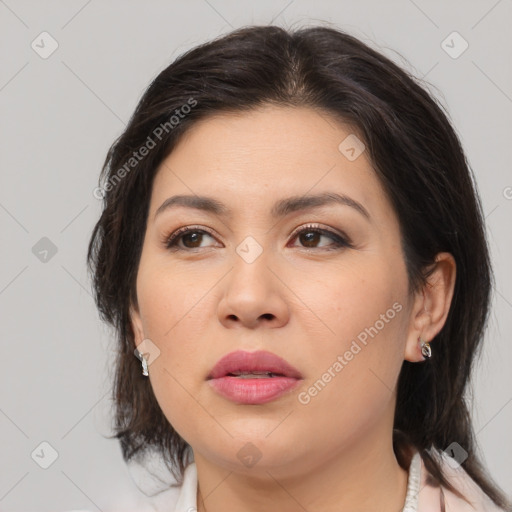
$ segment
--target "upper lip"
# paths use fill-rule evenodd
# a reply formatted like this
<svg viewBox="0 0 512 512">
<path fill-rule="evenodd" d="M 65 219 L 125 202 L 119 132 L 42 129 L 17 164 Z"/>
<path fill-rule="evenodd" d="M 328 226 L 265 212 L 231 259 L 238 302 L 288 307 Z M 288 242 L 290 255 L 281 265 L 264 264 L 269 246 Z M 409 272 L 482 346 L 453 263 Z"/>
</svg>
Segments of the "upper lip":
<svg viewBox="0 0 512 512">
<path fill-rule="evenodd" d="M 273 353 L 266 351 L 259 351 L 251 352 L 239 350 L 228 354 L 222 357 L 215 365 L 206 379 L 212 379 L 224 377 L 230 373 L 243 372 L 269 372 L 292 378 L 302 379 L 301 373 L 294 367 L 286 361 Z"/>
</svg>

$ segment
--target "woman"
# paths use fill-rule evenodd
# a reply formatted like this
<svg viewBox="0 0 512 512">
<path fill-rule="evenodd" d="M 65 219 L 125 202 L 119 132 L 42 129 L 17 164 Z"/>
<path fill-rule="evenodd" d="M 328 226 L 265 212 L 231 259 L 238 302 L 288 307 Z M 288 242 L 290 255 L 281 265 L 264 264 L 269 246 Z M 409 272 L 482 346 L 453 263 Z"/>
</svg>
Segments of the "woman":
<svg viewBox="0 0 512 512">
<path fill-rule="evenodd" d="M 479 198 L 459 140 L 441 108 L 415 80 L 382 55 L 342 31 L 318 27 L 289 31 L 273 26 L 243 28 L 187 52 L 159 74 L 146 91 L 126 129 L 109 151 L 96 194 L 104 197 L 104 209 L 91 237 L 88 256 L 99 311 L 117 329 L 119 345 L 115 385 L 115 429 L 127 462 L 155 450 L 163 456 L 181 487 L 161 493 L 162 510 L 263 511 L 272 507 L 281 511 L 378 511 L 506 510 L 511 506 L 480 463 L 464 394 L 474 359 L 481 343 L 488 314 L 492 277 Z"/>
</svg>

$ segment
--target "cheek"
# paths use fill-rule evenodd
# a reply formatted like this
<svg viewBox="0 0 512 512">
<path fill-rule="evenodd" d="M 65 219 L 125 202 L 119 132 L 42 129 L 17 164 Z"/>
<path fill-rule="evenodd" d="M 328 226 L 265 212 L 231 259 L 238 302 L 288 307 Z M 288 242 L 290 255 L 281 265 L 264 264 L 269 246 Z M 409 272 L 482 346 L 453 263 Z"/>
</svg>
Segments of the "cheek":
<svg viewBox="0 0 512 512">
<path fill-rule="evenodd" d="M 190 329 L 200 329 L 200 320 L 205 318 L 204 306 L 205 292 L 212 287 L 218 278 L 214 275 L 195 272 L 190 266 L 183 271 L 177 264 L 171 268 L 168 262 L 163 262 L 158 258 L 153 258 L 141 265 L 137 281 L 137 291 L 140 305 L 143 315 L 145 332 L 147 337 L 153 337 L 167 349 L 175 345 L 171 341 L 178 338 L 181 342 L 182 331 L 187 328 L 185 339 L 194 339 L 193 333 Z"/>
<path fill-rule="evenodd" d="M 311 392 L 307 391 L 304 401 L 310 400 L 329 409 L 328 403 L 340 403 L 355 407 L 364 402 L 371 406 L 390 398 L 402 364 L 405 341 L 406 311 L 406 276 L 390 266 L 385 260 L 357 261 L 341 266 L 321 279 L 315 281 L 315 285 L 309 288 L 308 304 L 321 321 L 323 336 L 317 342 L 304 347 L 303 358 L 308 369 L 308 386 L 313 385 Z"/>
<path fill-rule="evenodd" d="M 392 307 L 397 302 L 404 306 L 406 287 L 405 275 L 400 272 L 399 265 L 391 266 L 388 261 L 375 257 L 360 258 L 355 255 L 336 265 L 319 266 L 312 272 L 288 272 L 283 279 L 293 283 L 293 287 L 304 301 L 318 324 L 324 327 L 325 340 L 334 345 L 342 345 L 376 323 L 378 331 L 390 331 L 390 325 L 400 323 L 395 320 L 405 315 L 399 315 L 399 306 Z M 309 278 L 313 274 L 315 279 Z M 307 316 L 302 314 L 303 319 Z"/>
<path fill-rule="evenodd" d="M 164 266 L 159 268 L 157 264 L 149 262 L 140 267 L 137 284 L 139 304 L 143 319 L 144 335 L 154 343 L 160 352 L 151 364 L 149 371 L 151 385 L 159 405 L 167 419 L 186 441 L 186 432 L 194 430 L 198 416 L 204 416 L 204 412 L 199 405 L 197 393 L 198 382 L 205 377 L 201 362 L 204 361 L 205 347 L 213 341 L 208 338 L 205 328 L 206 323 L 211 323 L 211 311 L 206 311 L 209 296 L 204 297 L 205 291 L 211 289 L 216 280 L 211 274 L 207 283 L 190 272 L 177 272 Z"/>
<path fill-rule="evenodd" d="M 341 444 L 349 445 L 368 433 L 383 416 L 391 414 L 396 384 L 403 360 L 403 329 L 406 307 L 390 292 L 386 282 L 375 282 L 369 294 L 367 285 L 360 291 L 355 290 L 349 297 L 337 297 L 339 307 L 332 307 L 333 315 L 326 320 L 336 333 L 308 347 L 303 359 L 308 363 L 308 379 L 297 395 L 297 420 L 322 447 L 325 437 L 338 438 Z"/>
</svg>

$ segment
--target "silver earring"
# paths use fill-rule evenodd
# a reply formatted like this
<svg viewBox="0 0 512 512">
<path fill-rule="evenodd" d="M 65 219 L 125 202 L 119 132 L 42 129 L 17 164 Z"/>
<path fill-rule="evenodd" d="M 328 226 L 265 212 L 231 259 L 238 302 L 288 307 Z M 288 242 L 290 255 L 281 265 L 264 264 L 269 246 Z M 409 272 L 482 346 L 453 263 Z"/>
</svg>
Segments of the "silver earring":
<svg viewBox="0 0 512 512">
<path fill-rule="evenodd" d="M 142 375 L 144 376 L 148 376 L 149 374 L 148 369 L 148 365 L 143 353 L 139 352 L 139 359 L 141 360 L 142 368 Z"/>
<path fill-rule="evenodd" d="M 424 358 L 424 359 L 428 359 L 432 357 L 432 352 L 431 347 L 428 341 L 422 340 L 421 336 L 417 339 L 420 343 L 421 348 L 421 352 Z"/>
</svg>

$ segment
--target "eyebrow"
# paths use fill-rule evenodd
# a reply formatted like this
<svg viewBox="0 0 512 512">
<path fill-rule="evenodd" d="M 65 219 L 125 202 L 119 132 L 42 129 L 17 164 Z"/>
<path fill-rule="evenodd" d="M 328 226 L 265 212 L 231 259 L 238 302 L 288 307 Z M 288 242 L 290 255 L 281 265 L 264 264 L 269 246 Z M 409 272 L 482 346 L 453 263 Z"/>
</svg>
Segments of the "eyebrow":
<svg viewBox="0 0 512 512">
<path fill-rule="evenodd" d="M 281 218 L 291 213 L 315 208 L 332 204 L 338 204 L 348 206 L 356 210 L 367 220 L 371 222 L 370 214 L 362 204 L 346 195 L 342 195 L 335 193 L 327 192 L 314 195 L 294 196 L 279 200 L 274 205 L 271 211 L 272 218 Z M 222 217 L 230 217 L 232 214 L 231 210 L 221 202 L 213 198 L 205 196 L 189 195 L 175 195 L 165 200 L 155 213 L 154 219 L 163 212 L 172 208 L 179 206 L 201 210 Z"/>
</svg>

